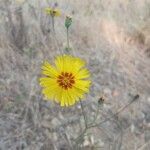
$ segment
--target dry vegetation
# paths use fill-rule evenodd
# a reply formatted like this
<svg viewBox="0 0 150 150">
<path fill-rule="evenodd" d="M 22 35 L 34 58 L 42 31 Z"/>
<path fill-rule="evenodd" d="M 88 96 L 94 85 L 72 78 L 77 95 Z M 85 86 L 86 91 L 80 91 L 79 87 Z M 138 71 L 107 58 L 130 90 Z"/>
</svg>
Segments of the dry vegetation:
<svg viewBox="0 0 150 150">
<path fill-rule="evenodd" d="M 98 123 L 118 111 L 132 100 L 135 95 L 139 94 L 140 98 L 118 114 L 113 116 L 112 118 L 94 128 L 89 129 L 86 137 L 78 144 L 80 149 L 87 150 L 97 149 L 100 150 L 150 150 L 150 18 L 150 0 L 71 0 L 61 0 L 57 1 L 58 6 L 62 12 L 62 16 L 55 19 L 55 26 L 57 42 L 54 39 L 51 30 L 51 21 L 49 17 L 45 15 L 43 9 L 49 5 L 54 5 L 56 1 L 48 0 L 0 0 L 0 96 L 0 150 L 69 150 L 74 149 L 74 140 L 80 133 L 84 126 L 83 121 L 82 112 L 79 104 L 69 108 L 63 108 L 52 102 L 47 102 L 43 101 L 38 81 L 40 74 L 40 66 L 43 60 L 47 59 L 51 61 L 56 55 L 61 53 L 64 49 L 66 41 L 66 35 L 64 25 L 65 14 L 71 14 L 73 17 L 73 23 L 70 30 L 70 39 L 72 47 L 72 54 L 85 59 L 92 74 L 92 83 L 91 91 L 83 103 L 89 121 L 91 121 L 97 109 L 98 99 L 101 94 L 105 95 L 106 99 L 104 104 L 100 109 L 98 117 Z"/>
</svg>

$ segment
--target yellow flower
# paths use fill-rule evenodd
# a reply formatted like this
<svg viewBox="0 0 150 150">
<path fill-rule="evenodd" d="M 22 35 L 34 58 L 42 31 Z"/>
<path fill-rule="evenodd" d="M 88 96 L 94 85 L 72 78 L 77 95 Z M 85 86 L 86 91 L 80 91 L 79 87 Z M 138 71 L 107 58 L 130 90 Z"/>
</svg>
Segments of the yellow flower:
<svg viewBox="0 0 150 150">
<path fill-rule="evenodd" d="M 60 10 L 55 8 L 53 8 L 47 7 L 49 8 L 45 8 L 45 10 L 46 14 L 51 15 L 53 17 L 59 17 L 61 14 Z"/>
<path fill-rule="evenodd" d="M 55 66 L 51 66 L 46 60 L 42 66 L 42 74 L 46 76 L 45 77 L 41 77 L 40 80 L 40 84 L 43 88 L 42 92 L 44 95 L 46 99 L 50 99 L 60 103 L 61 106 L 70 106 L 74 104 L 85 96 L 83 95 L 89 91 L 89 89 L 91 81 L 87 79 L 91 76 L 90 75 L 89 70 L 85 68 L 85 63 L 82 59 L 68 55 L 59 55 L 61 56 L 57 56 L 55 60 Z"/>
</svg>

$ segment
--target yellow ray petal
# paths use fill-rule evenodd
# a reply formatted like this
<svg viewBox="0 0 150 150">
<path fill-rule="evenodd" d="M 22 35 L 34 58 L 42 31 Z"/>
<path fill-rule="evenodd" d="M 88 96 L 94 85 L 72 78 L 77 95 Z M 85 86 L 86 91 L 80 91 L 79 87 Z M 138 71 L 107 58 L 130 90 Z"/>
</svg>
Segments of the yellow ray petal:
<svg viewBox="0 0 150 150">
<path fill-rule="evenodd" d="M 67 71 L 77 73 L 83 66 L 84 68 L 85 62 L 86 61 L 84 61 L 79 58 L 68 55 L 64 55 L 60 56 L 57 56 L 55 62 L 56 68 L 60 71 Z"/>
<path fill-rule="evenodd" d="M 52 9 L 48 7 L 49 8 L 45 8 L 45 13 L 49 15 L 51 14 Z"/>
<path fill-rule="evenodd" d="M 78 89 L 85 91 L 83 92 L 88 92 L 89 90 L 89 86 L 90 88 L 91 81 L 85 80 L 77 80 L 74 86 L 75 87 Z"/>
<path fill-rule="evenodd" d="M 68 55 L 63 55 L 61 56 L 57 56 L 55 60 L 55 64 L 58 71 L 62 72 L 67 71 L 65 72 L 70 71 L 71 73 L 72 69 L 72 64 L 73 66 L 72 59 L 73 59 L 72 56 Z"/>
<path fill-rule="evenodd" d="M 82 69 L 75 75 L 76 80 L 77 79 L 85 79 L 90 77 L 90 73 L 89 72 L 86 68 Z"/>
<path fill-rule="evenodd" d="M 58 76 L 58 74 L 57 70 L 53 67 L 46 61 L 43 63 L 42 69 L 42 71 L 43 69 L 42 74 L 50 77 L 54 77 L 53 78 Z"/>
<path fill-rule="evenodd" d="M 45 99 L 52 100 L 53 100 L 55 95 L 54 90 L 51 88 L 45 88 L 42 90 L 42 94 L 47 98 Z"/>
<path fill-rule="evenodd" d="M 71 106 L 75 103 L 75 97 L 73 93 L 68 90 L 66 92 L 67 97 L 67 101 L 70 107 Z"/>
<path fill-rule="evenodd" d="M 63 56 L 57 56 L 55 60 L 55 63 L 57 70 L 61 72 L 64 71 L 64 63 Z"/>
<path fill-rule="evenodd" d="M 55 79 L 47 77 L 41 77 L 39 80 L 41 86 L 44 87 L 53 87 L 51 88 L 56 87 L 57 83 L 56 84 L 57 81 Z M 58 87 L 58 86 L 57 85 L 57 87 Z"/>
<path fill-rule="evenodd" d="M 74 74 L 78 73 L 79 70 L 85 66 L 85 61 L 79 58 L 74 58 L 73 65 L 73 70 Z"/>
</svg>

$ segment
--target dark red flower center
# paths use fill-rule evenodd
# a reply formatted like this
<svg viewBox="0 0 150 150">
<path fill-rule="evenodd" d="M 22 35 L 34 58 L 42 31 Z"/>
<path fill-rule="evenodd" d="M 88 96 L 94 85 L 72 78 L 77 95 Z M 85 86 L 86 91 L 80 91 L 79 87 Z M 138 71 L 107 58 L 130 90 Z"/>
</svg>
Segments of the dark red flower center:
<svg viewBox="0 0 150 150">
<path fill-rule="evenodd" d="M 60 87 L 61 87 L 66 90 L 73 87 L 73 85 L 75 82 L 74 77 L 72 73 L 64 72 L 62 72 L 58 77 L 57 81 Z"/>
</svg>

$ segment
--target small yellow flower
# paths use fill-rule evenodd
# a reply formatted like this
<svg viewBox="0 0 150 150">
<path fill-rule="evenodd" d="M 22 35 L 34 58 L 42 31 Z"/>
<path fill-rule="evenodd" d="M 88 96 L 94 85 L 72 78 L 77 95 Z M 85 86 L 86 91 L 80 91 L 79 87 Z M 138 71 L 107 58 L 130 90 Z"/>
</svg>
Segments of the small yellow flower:
<svg viewBox="0 0 150 150">
<path fill-rule="evenodd" d="M 58 17 L 62 14 L 61 13 L 59 9 L 47 7 L 46 9 L 45 7 L 45 10 L 46 14 L 51 15 L 53 17 Z"/>
<path fill-rule="evenodd" d="M 61 106 L 70 106 L 75 104 L 75 102 L 76 102 L 83 98 L 85 93 L 87 93 L 89 90 L 90 85 L 91 81 L 87 79 L 91 76 L 90 75 L 89 70 L 85 68 L 85 63 L 82 59 L 68 55 L 59 55 L 61 56 L 57 56 L 55 60 L 55 65 L 54 67 L 50 65 L 46 60 L 42 66 L 42 74 L 46 76 L 45 77 L 41 77 L 40 80 L 40 84 L 43 88 L 42 92 L 44 95 L 46 99 L 50 99 L 60 103 Z"/>
</svg>

